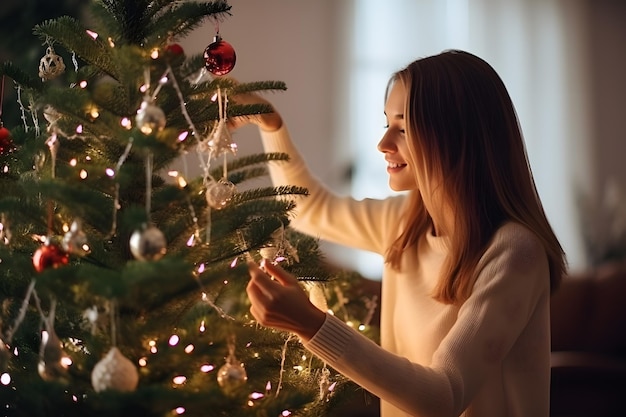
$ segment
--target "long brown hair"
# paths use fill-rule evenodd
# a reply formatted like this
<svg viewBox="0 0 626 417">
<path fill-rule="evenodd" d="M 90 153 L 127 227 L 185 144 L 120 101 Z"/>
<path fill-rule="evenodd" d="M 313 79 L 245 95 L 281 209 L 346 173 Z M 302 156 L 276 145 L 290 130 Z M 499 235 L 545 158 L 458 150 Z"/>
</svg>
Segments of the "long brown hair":
<svg viewBox="0 0 626 417">
<path fill-rule="evenodd" d="M 455 205 L 454 233 L 448 236 L 449 253 L 433 295 L 436 300 L 452 304 L 460 303 L 470 295 L 476 266 L 494 233 L 506 221 L 518 222 L 533 231 L 544 245 L 549 262 L 551 290 L 556 289 L 565 270 L 565 258 L 562 248 L 547 219 L 537 192 L 514 106 L 503 82 L 494 69 L 482 59 L 465 51 L 449 50 L 433 56 L 417 60 L 393 75 L 389 83 L 402 82 L 407 92 L 405 108 L 406 128 L 412 164 L 424 176 L 441 184 L 446 202 Z M 386 261 L 399 270 L 403 252 L 409 247 L 415 245 L 421 235 L 430 229 L 432 221 L 419 192 L 412 192 L 407 212 L 405 228 L 387 251 Z"/>
</svg>

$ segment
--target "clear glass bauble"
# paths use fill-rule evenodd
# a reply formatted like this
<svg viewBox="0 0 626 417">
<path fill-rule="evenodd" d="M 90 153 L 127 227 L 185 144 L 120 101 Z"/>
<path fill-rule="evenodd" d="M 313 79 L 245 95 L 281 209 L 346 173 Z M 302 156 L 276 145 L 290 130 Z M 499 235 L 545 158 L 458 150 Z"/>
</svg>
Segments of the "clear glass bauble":
<svg viewBox="0 0 626 417">
<path fill-rule="evenodd" d="M 217 377 L 217 381 L 219 385 L 225 393 L 229 394 L 233 393 L 243 386 L 247 381 L 248 377 L 245 369 L 243 363 L 234 360 L 230 360 L 218 370 Z"/>
<path fill-rule="evenodd" d="M 218 210 L 224 208 L 230 201 L 235 194 L 237 190 L 235 185 L 231 182 L 224 179 L 220 179 L 220 180 L 214 183 L 210 184 L 207 188 L 206 195 L 206 199 L 209 206 L 213 208 Z"/>
</svg>

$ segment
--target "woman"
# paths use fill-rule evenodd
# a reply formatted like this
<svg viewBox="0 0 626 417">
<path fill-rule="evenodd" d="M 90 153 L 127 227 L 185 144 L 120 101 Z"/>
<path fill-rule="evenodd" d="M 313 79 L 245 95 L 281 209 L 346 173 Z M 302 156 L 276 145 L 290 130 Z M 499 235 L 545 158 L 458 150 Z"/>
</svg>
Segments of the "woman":
<svg viewBox="0 0 626 417">
<path fill-rule="evenodd" d="M 381 200 L 358 201 L 333 195 L 311 175 L 291 141 L 285 125 L 277 112 L 260 116 L 255 122 L 260 126 L 265 151 L 289 153 L 290 163 L 269 167 L 273 183 L 305 186 L 311 195 L 298 202 L 298 213 L 292 224 L 296 229 L 334 242 L 384 254 L 381 307 L 381 342 L 380 347 L 335 317 L 313 307 L 295 278 L 269 262 L 250 266 L 251 279 L 247 288 L 253 316 L 263 325 L 296 333 L 311 352 L 381 399 L 381 417 L 420 416 L 540 417 L 549 415 L 550 341 L 549 300 L 565 269 L 564 253 L 546 218 L 534 184 L 513 105 L 500 76 L 483 60 L 466 52 L 453 50 L 415 61 L 391 77 L 385 107 L 388 129 L 377 146 L 386 159 L 390 188 L 408 193 Z"/>
</svg>

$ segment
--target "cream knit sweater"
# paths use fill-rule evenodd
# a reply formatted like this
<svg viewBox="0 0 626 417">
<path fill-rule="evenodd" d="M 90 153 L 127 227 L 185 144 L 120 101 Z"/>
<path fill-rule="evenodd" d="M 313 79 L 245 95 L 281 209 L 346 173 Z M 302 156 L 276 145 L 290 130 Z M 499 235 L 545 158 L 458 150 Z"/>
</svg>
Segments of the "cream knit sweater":
<svg viewBox="0 0 626 417">
<path fill-rule="evenodd" d="M 381 347 L 332 315 L 328 315 L 321 329 L 304 346 L 335 369 L 381 399 L 381 417 L 463 416 L 468 417 L 547 417 L 549 413 L 550 338 L 549 317 L 549 273 L 546 253 L 540 242 L 530 231 L 518 224 L 508 223 L 497 232 L 477 267 L 477 278 L 471 297 L 459 308 L 434 301 L 430 295 L 446 252 L 445 240 L 430 234 L 423 236 L 416 248 L 406 253 L 400 273 L 385 266 L 382 279 L 381 322 Z M 292 142 L 284 125 L 279 131 L 261 133 L 266 152 L 285 152 L 291 156 L 290 162 L 271 164 L 270 172 L 274 185 L 297 185 L 307 187 L 311 195 L 298 200 L 293 227 L 308 234 L 338 243 L 382 254 L 398 233 L 405 197 L 397 196 L 381 200 L 356 200 L 331 194 L 309 172 Z"/>
</svg>

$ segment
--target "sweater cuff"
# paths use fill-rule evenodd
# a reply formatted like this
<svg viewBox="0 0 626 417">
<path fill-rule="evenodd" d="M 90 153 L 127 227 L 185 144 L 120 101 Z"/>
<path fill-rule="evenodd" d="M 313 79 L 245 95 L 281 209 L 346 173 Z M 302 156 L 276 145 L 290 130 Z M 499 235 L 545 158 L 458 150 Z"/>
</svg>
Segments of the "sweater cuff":
<svg viewBox="0 0 626 417">
<path fill-rule="evenodd" d="M 327 313 L 326 318 L 322 326 L 312 338 L 308 342 L 304 343 L 305 347 L 324 361 L 328 363 L 334 363 L 339 360 L 350 345 L 350 341 L 353 335 L 354 330 L 338 318 L 333 315 Z"/>
</svg>

